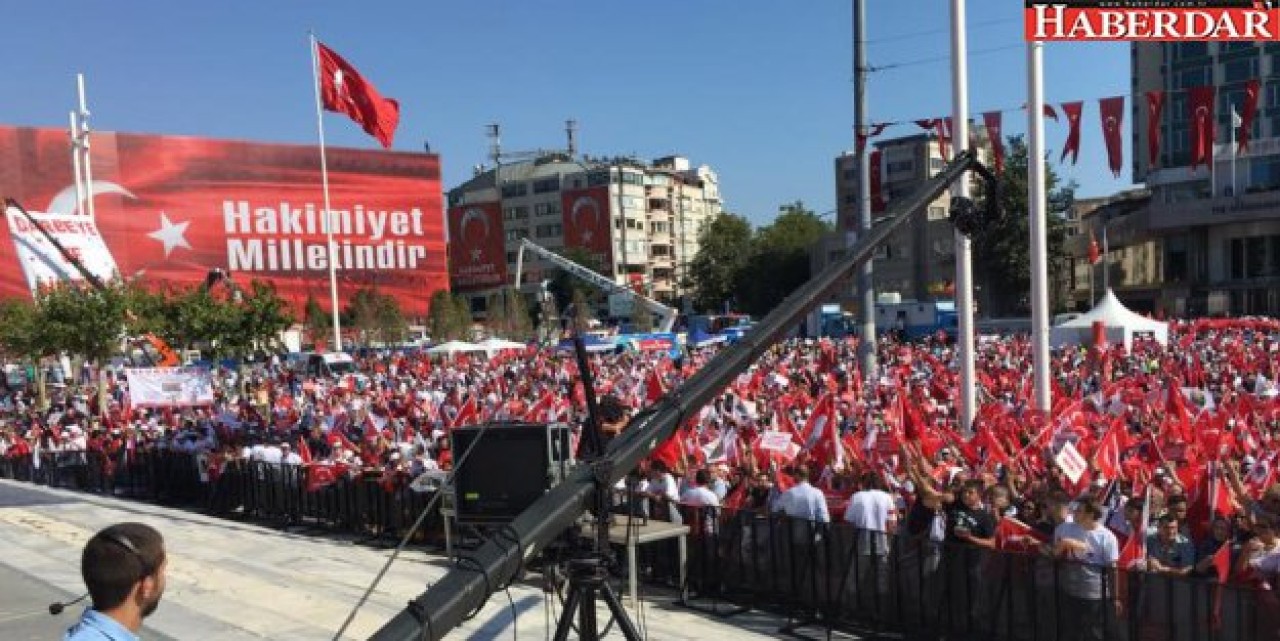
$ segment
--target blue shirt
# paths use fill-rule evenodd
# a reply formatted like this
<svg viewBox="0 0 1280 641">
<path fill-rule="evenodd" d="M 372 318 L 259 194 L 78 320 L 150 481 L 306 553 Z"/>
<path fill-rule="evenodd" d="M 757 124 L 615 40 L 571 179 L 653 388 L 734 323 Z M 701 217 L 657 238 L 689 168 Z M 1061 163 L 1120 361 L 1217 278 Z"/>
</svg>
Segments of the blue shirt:
<svg viewBox="0 0 1280 641">
<path fill-rule="evenodd" d="M 830 520 L 825 495 L 819 490 L 813 487 L 807 482 L 802 482 L 789 489 L 781 495 L 774 509 L 785 513 L 792 518 L 824 523 L 828 523 Z"/>
<path fill-rule="evenodd" d="M 139 637 L 130 631 L 114 619 L 91 608 L 86 608 L 79 621 L 69 629 L 64 637 L 64 641 L 139 641 Z"/>
</svg>

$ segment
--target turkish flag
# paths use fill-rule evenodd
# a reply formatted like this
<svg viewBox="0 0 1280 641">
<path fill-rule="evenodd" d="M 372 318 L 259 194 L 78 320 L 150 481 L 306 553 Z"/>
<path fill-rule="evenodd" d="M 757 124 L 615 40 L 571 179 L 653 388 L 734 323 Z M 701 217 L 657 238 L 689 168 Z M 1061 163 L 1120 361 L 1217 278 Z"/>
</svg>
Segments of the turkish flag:
<svg viewBox="0 0 1280 641">
<path fill-rule="evenodd" d="M 1149 163 L 1153 166 L 1157 164 L 1161 139 L 1160 121 L 1164 103 L 1164 91 L 1146 91 L 1147 111 L 1147 130 Z"/>
<path fill-rule="evenodd" d="M 1259 80 L 1255 78 L 1246 82 L 1245 89 L 1245 100 L 1240 113 L 1240 124 L 1237 135 L 1238 145 L 1238 152 L 1242 153 L 1248 150 L 1251 128 L 1256 115 L 1260 85 Z"/>
<path fill-rule="evenodd" d="M 1048 541 L 1047 537 L 1023 522 L 1011 517 L 1005 516 L 998 521 L 995 533 L 995 541 L 997 549 L 1004 551 L 1008 551 L 1028 553 L 1036 551 L 1040 546 Z"/>
<path fill-rule="evenodd" d="M 994 166 L 996 173 L 1002 173 L 1004 168 L 1004 152 L 1002 130 L 1002 112 L 998 111 L 987 112 L 982 115 L 987 134 L 991 142 L 992 148 Z"/>
<path fill-rule="evenodd" d="M 655 370 L 650 370 L 646 376 L 645 385 L 645 404 L 652 404 L 661 399 L 666 393 L 665 387 L 660 378 Z"/>
<path fill-rule="evenodd" d="M 1121 134 L 1123 121 L 1125 100 L 1123 96 L 1099 99 L 1099 105 L 1103 136 L 1107 152 L 1109 167 L 1115 177 L 1120 177 L 1123 163 L 1123 152 Z"/>
<path fill-rule="evenodd" d="M 1073 166 L 1077 163 L 1080 145 L 1080 121 L 1082 113 L 1083 103 L 1078 101 L 1061 104 L 1062 108 L 1067 117 L 1069 126 L 1069 132 L 1060 157 L 1060 162 L 1064 161 L 1070 153 Z"/>
<path fill-rule="evenodd" d="M 345 114 L 362 127 L 365 132 L 373 136 L 386 148 L 390 148 L 399 122 L 399 106 L 397 101 L 382 97 L 373 85 L 366 80 L 350 63 L 321 43 L 316 42 L 322 104 L 326 110 Z"/>
<path fill-rule="evenodd" d="M 1191 165 L 1192 170 L 1202 163 L 1208 165 L 1212 163 L 1213 146 L 1215 135 L 1214 105 L 1215 91 L 1215 86 L 1192 87 L 1189 91 L 1188 110 L 1188 116 L 1190 123 L 1190 135 Z"/>
<path fill-rule="evenodd" d="M 316 492 L 325 487 L 332 484 L 348 471 L 348 467 L 344 464 L 311 464 L 306 466 L 306 491 L 310 493 Z"/>
<path fill-rule="evenodd" d="M 1100 249 L 1097 240 L 1093 233 L 1092 228 L 1090 231 L 1090 243 L 1088 249 L 1089 254 L 1088 255 L 1090 265 L 1097 265 L 1101 258 Z"/>
<path fill-rule="evenodd" d="M 944 160 L 948 160 L 950 157 L 949 151 L 950 133 L 947 124 L 948 119 L 938 118 L 926 120 L 920 120 L 914 121 L 918 126 L 926 130 L 930 130 L 936 133 L 939 145 L 940 153 Z"/>
<path fill-rule="evenodd" d="M 883 192 L 882 169 L 881 171 L 882 159 L 882 152 L 879 150 L 873 150 L 870 156 L 870 186 L 871 210 L 876 213 L 883 212 L 886 208 L 886 204 Z"/>
<path fill-rule="evenodd" d="M 449 232 L 449 259 L 452 285 L 455 291 L 467 291 L 484 290 L 502 286 L 507 280 L 507 264 L 505 250 L 505 232 L 501 204 L 497 202 L 470 203 L 449 209 L 447 213 L 447 221 Z"/>
<path fill-rule="evenodd" d="M 613 234 L 609 190 L 607 186 L 567 190 L 562 191 L 562 225 L 565 247 L 576 247 L 584 249 L 594 256 L 599 263 L 598 268 L 608 273 L 613 266 Z"/>
</svg>

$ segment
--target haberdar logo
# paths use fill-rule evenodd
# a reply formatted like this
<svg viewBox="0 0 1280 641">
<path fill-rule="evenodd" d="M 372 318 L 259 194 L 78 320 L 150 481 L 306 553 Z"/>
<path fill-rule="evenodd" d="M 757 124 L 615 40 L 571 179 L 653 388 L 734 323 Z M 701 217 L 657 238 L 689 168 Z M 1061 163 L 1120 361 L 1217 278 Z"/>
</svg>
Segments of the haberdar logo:
<svg viewBox="0 0 1280 641">
<path fill-rule="evenodd" d="M 580 239 L 583 244 L 587 244 L 591 243 L 594 230 L 599 226 L 600 212 L 600 207 L 595 198 L 590 196 L 580 196 L 574 202 L 571 209 L 571 219 L 575 228 L 579 231 Z M 589 211 L 591 216 L 591 225 L 584 228 L 579 219 L 579 215 L 584 210 Z"/>
<path fill-rule="evenodd" d="M 1027 0 L 1025 4 L 1024 33 L 1027 40 L 1056 41 L 1251 41 L 1275 40 L 1280 32 L 1280 0 Z"/>
<path fill-rule="evenodd" d="M 470 208 L 464 211 L 459 223 L 459 228 L 462 233 L 464 242 L 468 247 L 472 263 L 478 263 L 482 261 L 484 243 L 488 238 L 490 231 L 490 222 L 487 212 L 479 208 Z M 478 221 L 481 230 L 478 238 L 470 230 L 472 221 Z"/>
</svg>

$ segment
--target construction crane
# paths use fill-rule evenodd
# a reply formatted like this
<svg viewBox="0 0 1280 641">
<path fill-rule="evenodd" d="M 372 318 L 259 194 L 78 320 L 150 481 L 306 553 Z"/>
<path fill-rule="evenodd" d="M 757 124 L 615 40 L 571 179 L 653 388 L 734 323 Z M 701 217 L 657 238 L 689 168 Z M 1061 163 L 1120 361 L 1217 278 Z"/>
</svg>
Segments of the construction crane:
<svg viewBox="0 0 1280 641">
<path fill-rule="evenodd" d="M 972 170 L 980 174 L 990 195 L 984 214 L 968 198 L 953 198 L 949 217 L 956 229 L 966 236 L 993 222 L 1000 186 L 994 174 L 978 162 L 973 151 L 964 151 L 914 191 L 895 201 L 885 221 L 857 240 L 843 256 L 795 290 L 738 343 L 725 349 L 671 392 L 633 416 L 621 434 L 612 440 L 600 458 L 582 465 L 493 536 L 484 540 L 475 550 L 464 554 L 446 575 L 434 583 L 369 638 L 374 641 L 437 641 L 480 609 L 489 596 L 509 584 L 527 559 L 537 554 L 572 527 L 586 510 L 595 505 L 593 494 L 597 486 L 608 487 L 621 480 L 690 417 L 694 416 L 829 295 L 848 284 L 851 278 L 893 232 L 921 214 L 962 175 Z"/>
<path fill-rule="evenodd" d="M 628 297 L 634 304 L 642 306 L 657 316 L 658 320 L 657 325 L 659 331 L 664 333 L 671 332 L 675 324 L 678 314 L 676 310 L 648 297 L 641 295 L 630 288 L 619 284 L 607 277 L 574 262 L 525 238 L 521 238 L 517 258 L 517 265 L 515 277 L 515 285 L 518 289 L 521 285 L 524 256 L 526 249 L 575 276 L 610 294 L 614 294 Z"/>
<path fill-rule="evenodd" d="M 77 257 L 63 246 L 60 241 L 38 222 L 30 212 L 13 198 L 5 198 L 5 207 L 14 209 L 21 213 L 35 229 L 39 230 L 46 240 L 58 251 L 65 261 L 74 267 L 85 281 L 100 292 L 107 289 L 102 280 L 85 267 Z M 175 367 L 182 364 L 182 359 L 163 339 L 151 333 L 144 333 L 141 337 L 155 352 L 155 356 L 142 351 L 153 366 L 166 367 Z M 128 320 L 135 321 L 136 317 L 131 311 L 126 309 L 125 314 Z"/>
</svg>

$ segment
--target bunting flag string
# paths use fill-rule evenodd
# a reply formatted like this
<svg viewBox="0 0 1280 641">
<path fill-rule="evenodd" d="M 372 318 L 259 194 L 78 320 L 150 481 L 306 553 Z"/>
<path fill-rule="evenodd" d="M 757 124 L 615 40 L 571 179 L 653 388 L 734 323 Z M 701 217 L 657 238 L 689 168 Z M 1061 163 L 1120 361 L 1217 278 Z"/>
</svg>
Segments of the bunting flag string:
<svg viewBox="0 0 1280 641">
<path fill-rule="evenodd" d="M 1230 124 L 1237 132 L 1237 153 L 1247 152 L 1251 138 L 1251 129 L 1256 117 L 1261 84 L 1265 80 L 1280 80 L 1280 75 L 1268 75 L 1241 81 L 1172 90 L 1155 90 L 1134 94 L 1123 94 L 1097 99 L 1100 126 L 1107 154 L 1107 166 L 1118 179 L 1123 171 L 1123 117 L 1126 99 L 1145 105 L 1147 120 L 1147 160 L 1153 167 L 1158 165 L 1163 142 L 1160 125 L 1165 106 L 1171 96 L 1187 95 L 1188 147 L 1192 151 L 1191 169 L 1211 162 L 1216 127 L 1214 104 L 1219 91 L 1241 92 L 1242 100 L 1229 105 L 1233 118 Z M 953 142 L 950 116 L 910 120 L 892 120 L 871 123 L 857 138 L 859 150 L 864 149 L 867 141 L 881 135 L 891 127 L 913 125 L 930 132 L 937 137 L 941 154 L 950 159 Z M 1060 153 L 1060 162 L 1065 162 L 1069 155 L 1073 165 L 1077 164 L 1080 144 L 1080 124 L 1086 100 L 1042 105 L 1045 118 L 1060 122 L 1059 111 L 1067 116 L 1068 131 Z M 995 137 L 988 133 L 986 142 L 990 147 L 993 165 L 999 172 L 1004 165 L 1003 118 L 1004 113 L 1026 112 L 1026 103 L 1016 107 L 1008 107 L 980 112 L 987 131 L 999 131 Z M 970 145 L 975 146 L 974 129 L 970 128 Z"/>
</svg>

